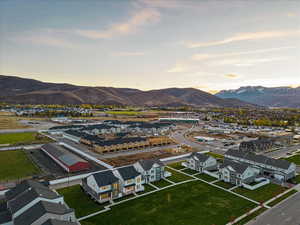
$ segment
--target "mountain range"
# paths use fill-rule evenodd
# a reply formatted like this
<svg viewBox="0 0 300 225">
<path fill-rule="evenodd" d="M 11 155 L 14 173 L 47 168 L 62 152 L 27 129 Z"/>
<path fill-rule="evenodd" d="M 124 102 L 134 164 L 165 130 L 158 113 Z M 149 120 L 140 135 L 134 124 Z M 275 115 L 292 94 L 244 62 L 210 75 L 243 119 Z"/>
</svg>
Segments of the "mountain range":
<svg viewBox="0 0 300 225">
<path fill-rule="evenodd" d="M 228 90 L 224 90 L 217 93 L 216 96 L 220 97 L 224 99 L 231 98 L 239 99 L 239 100 L 268 107 L 281 107 L 296 108 L 300 108 L 300 87 L 295 88 L 287 87 L 272 87 L 272 88 L 260 86 L 248 86 L 244 87 L 240 87 L 239 89 Z"/>
<path fill-rule="evenodd" d="M 236 99 L 228 98 L 224 99 L 194 88 L 173 88 L 145 91 L 136 89 L 124 88 L 102 87 L 98 87 L 80 86 L 63 83 L 50 83 L 42 82 L 37 80 L 21 78 L 22 77 L 0 75 L 0 102 L 27 104 L 90 104 L 113 105 L 147 106 L 189 106 L 212 107 L 258 107 L 254 104 L 249 103 Z"/>
</svg>

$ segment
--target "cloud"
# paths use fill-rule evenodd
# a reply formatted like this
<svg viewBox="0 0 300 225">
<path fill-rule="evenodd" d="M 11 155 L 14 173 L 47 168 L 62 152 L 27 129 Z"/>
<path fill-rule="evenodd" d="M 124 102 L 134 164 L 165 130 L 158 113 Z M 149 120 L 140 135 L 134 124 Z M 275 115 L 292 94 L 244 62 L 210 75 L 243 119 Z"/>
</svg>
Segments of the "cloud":
<svg viewBox="0 0 300 225">
<path fill-rule="evenodd" d="M 237 52 L 230 53 L 216 54 L 194 54 L 192 57 L 193 60 L 199 61 L 212 59 L 217 58 L 226 57 L 239 56 L 244 55 L 248 55 L 260 53 L 266 53 L 270 52 L 279 51 L 283 50 L 296 48 L 297 47 L 290 46 L 286 46 L 284 47 L 272 48 L 266 49 L 262 49 L 249 51 Z"/>
<path fill-rule="evenodd" d="M 116 53 L 112 53 L 112 55 L 117 56 L 141 56 L 146 54 L 143 52 L 114 52 Z"/>
<path fill-rule="evenodd" d="M 290 59 L 287 57 L 271 57 L 269 58 L 261 58 L 243 59 L 237 58 L 231 59 L 219 60 L 213 61 L 208 63 L 208 65 L 213 66 L 224 66 L 229 65 L 233 66 L 244 67 L 253 66 L 258 64 L 271 62 L 278 61 L 282 61 Z"/>
<path fill-rule="evenodd" d="M 160 20 L 160 12 L 153 8 L 144 8 L 146 9 L 141 9 L 131 16 L 127 21 L 120 23 L 115 24 L 104 30 L 85 30 L 79 29 L 75 30 L 75 33 L 81 36 L 92 39 L 107 39 L 111 38 L 115 36 L 126 35 L 136 32 L 139 28 L 145 25 L 156 23 Z"/>
<path fill-rule="evenodd" d="M 286 14 L 288 15 L 286 16 L 290 17 L 290 18 L 298 16 L 295 14 L 297 13 L 290 12 Z"/>
<path fill-rule="evenodd" d="M 70 41 L 66 39 L 61 37 L 58 32 L 54 31 L 50 29 L 44 29 L 37 32 L 31 33 L 25 33 L 16 37 L 12 37 L 11 39 L 15 41 L 28 42 L 38 45 L 45 45 L 54 47 L 71 48 L 75 48 L 79 47 L 75 45 Z"/>
<path fill-rule="evenodd" d="M 169 73 L 178 73 L 191 71 L 193 69 L 190 65 L 182 63 L 177 63 L 175 66 L 168 70 L 166 71 Z"/>
<path fill-rule="evenodd" d="M 189 48 L 194 48 L 205 47 L 221 45 L 227 44 L 235 42 L 243 41 L 256 40 L 260 40 L 278 38 L 289 37 L 296 36 L 300 36 L 300 30 L 290 30 L 288 31 L 271 31 L 261 32 L 243 33 L 239 33 L 227 38 L 223 39 L 224 40 L 205 42 L 184 42 L 184 45 Z"/>
<path fill-rule="evenodd" d="M 239 75 L 233 74 L 228 74 L 224 75 L 224 77 L 232 79 L 235 79 L 239 77 Z"/>
</svg>

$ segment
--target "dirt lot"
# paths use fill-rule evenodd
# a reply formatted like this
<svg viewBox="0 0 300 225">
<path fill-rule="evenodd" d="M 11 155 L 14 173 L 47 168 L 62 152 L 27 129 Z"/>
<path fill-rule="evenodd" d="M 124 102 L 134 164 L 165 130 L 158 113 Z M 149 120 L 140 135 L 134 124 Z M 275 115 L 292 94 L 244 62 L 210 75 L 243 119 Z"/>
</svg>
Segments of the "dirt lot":
<svg viewBox="0 0 300 225">
<path fill-rule="evenodd" d="M 183 150 L 179 152 L 178 150 L 178 152 L 171 149 L 167 149 L 165 150 L 161 150 L 152 152 L 138 153 L 133 155 L 123 156 L 116 157 L 103 160 L 104 159 L 100 159 L 113 166 L 122 166 L 132 164 L 139 160 L 144 159 L 149 159 L 164 158 L 179 155 L 192 151 L 190 150 Z"/>
<path fill-rule="evenodd" d="M 187 137 L 192 138 L 196 136 L 201 136 L 214 138 L 225 139 L 229 139 L 233 138 L 229 135 L 223 134 L 211 134 L 204 131 L 196 131 L 192 132 L 188 134 L 187 133 Z"/>
<path fill-rule="evenodd" d="M 22 119 L 18 118 L 11 113 L 5 112 L 0 112 L 0 129 L 16 129 L 29 128 L 29 126 L 26 126 L 20 123 L 20 122 L 18 121 Z"/>
</svg>

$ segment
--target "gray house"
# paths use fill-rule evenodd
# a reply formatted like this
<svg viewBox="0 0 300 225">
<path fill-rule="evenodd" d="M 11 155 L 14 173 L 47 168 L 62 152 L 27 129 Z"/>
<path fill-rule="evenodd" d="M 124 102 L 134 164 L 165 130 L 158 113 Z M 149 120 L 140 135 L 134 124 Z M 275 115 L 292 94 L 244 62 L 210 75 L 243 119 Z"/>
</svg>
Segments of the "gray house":
<svg viewBox="0 0 300 225">
<path fill-rule="evenodd" d="M 244 163 L 235 162 L 230 160 L 224 160 L 223 164 L 220 166 L 219 171 L 219 179 L 232 184 L 241 186 L 243 182 L 244 183 L 246 184 L 252 182 L 256 179 L 257 171 L 251 167 Z"/>
<path fill-rule="evenodd" d="M 76 219 L 73 209 L 69 208 L 65 203 L 63 197 L 56 192 L 51 190 L 47 187 L 41 183 L 30 180 L 26 181 L 23 181 L 14 188 L 5 193 L 5 198 L 6 202 L 0 205 L 0 225 L 39 225 L 43 224 L 49 220 L 54 219 L 58 222 L 69 222 L 65 225 L 74 225 L 79 224 Z"/>
<path fill-rule="evenodd" d="M 198 171 L 201 173 L 205 170 L 213 170 L 217 169 L 218 166 L 217 161 L 214 157 L 204 154 L 200 152 L 196 152 L 192 153 L 185 164 L 187 168 Z"/>
<path fill-rule="evenodd" d="M 146 183 L 158 181 L 166 177 L 166 171 L 164 170 L 165 166 L 164 165 L 160 160 L 156 159 L 150 159 L 148 160 L 140 160 L 134 164 L 135 169 L 140 173 L 141 173 L 144 181 Z"/>
<path fill-rule="evenodd" d="M 289 162 L 285 160 L 277 159 L 270 158 L 262 155 L 257 155 L 253 153 L 244 152 L 242 151 L 232 150 L 228 150 L 225 154 L 225 158 L 239 162 L 248 164 L 253 168 L 259 171 L 259 173 L 265 176 L 272 177 L 280 181 L 285 181 L 295 177 L 296 173 L 296 165 L 293 163 Z"/>
</svg>

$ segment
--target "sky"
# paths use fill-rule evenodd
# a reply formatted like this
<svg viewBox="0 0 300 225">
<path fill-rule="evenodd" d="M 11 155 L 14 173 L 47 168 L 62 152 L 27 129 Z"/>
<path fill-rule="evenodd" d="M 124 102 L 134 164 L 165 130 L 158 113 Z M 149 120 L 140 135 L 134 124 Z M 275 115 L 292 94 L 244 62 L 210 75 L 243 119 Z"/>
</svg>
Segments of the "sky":
<svg viewBox="0 0 300 225">
<path fill-rule="evenodd" d="M 49 1 L 37 0 L 0 0 L 0 74 L 17 76 L 51 82 L 93 86 L 105 86 L 135 88 L 145 90 L 175 87 L 192 87 L 213 93 L 219 90 L 238 88 L 242 86 L 258 85 L 270 87 L 279 86 L 288 86 L 297 87 L 300 83 L 300 1 L 296 0 L 153 0 L 53 0 Z"/>
</svg>

